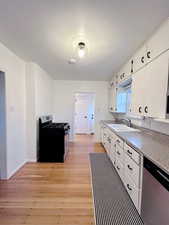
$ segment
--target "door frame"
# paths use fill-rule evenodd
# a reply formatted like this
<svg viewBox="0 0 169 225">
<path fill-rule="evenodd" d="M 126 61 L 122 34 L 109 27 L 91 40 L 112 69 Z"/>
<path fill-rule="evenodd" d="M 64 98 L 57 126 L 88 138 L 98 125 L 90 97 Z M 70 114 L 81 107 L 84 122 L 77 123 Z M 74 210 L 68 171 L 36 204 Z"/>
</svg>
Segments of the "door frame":
<svg viewBox="0 0 169 225">
<path fill-rule="evenodd" d="M 73 117 L 73 141 L 75 138 L 75 133 L 76 135 L 75 130 L 75 110 L 76 98 L 76 94 L 84 94 L 93 95 L 94 101 L 94 118 L 93 133 L 91 134 L 95 134 L 95 107 L 96 93 L 94 92 L 87 92 L 83 91 L 85 92 L 80 91 L 78 92 L 79 91 L 75 92 L 73 96 L 74 96 L 74 102 Z"/>
<path fill-rule="evenodd" d="M 7 151 L 6 134 L 6 129 L 7 131 L 6 124 L 6 85 L 5 72 L 1 71 L 0 72 L 0 109 L 0 118 L 1 122 L 0 127 L 0 150 L 0 179 L 6 179 L 7 177 Z"/>
</svg>

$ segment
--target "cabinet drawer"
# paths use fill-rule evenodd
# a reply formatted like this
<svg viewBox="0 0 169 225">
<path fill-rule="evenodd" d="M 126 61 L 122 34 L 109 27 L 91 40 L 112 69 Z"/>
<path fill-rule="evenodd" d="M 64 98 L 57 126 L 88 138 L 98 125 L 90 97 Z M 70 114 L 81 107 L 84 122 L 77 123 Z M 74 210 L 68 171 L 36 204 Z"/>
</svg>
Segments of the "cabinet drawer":
<svg viewBox="0 0 169 225">
<path fill-rule="evenodd" d="M 122 161 L 116 160 L 116 162 L 115 166 L 116 170 L 118 173 L 122 181 L 124 182 L 124 167 L 121 162 Z"/>
<path fill-rule="evenodd" d="M 124 156 L 123 148 L 121 148 L 117 143 L 116 146 L 116 159 L 121 160 L 119 161 L 123 162 Z"/>
<path fill-rule="evenodd" d="M 126 154 L 125 155 L 125 175 L 131 177 L 131 178 L 135 184 L 137 186 L 135 187 L 140 187 L 140 166 L 134 162 L 132 158 Z"/>
<path fill-rule="evenodd" d="M 122 149 L 124 147 L 124 143 L 122 139 L 121 141 L 121 139 L 117 137 L 116 140 L 117 145 L 119 145 Z"/>
<path fill-rule="evenodd" d="M 140 191 L 134 184 L 131 179 L 127 176 L 125 176 L 125 180 L 124 184 L 125 182 L 125 187 L 133 202 L 136 208 L 139 210 L 139 191 Z"/>
<path fill-rule="evenodd" d="M 115 164 L 116 159 L 115 155 L 115 151 L 111 151 L 109 156 L 111 161 L 113 164 L 114 166 Z"/>
<path fill-rule="evenodd" d="M 125 143 L 124 147 L 125 153 L 129 156 L 138 164 L 140 164 L 140 154 L 138 153 L 133 149 Z"/>
</svg>

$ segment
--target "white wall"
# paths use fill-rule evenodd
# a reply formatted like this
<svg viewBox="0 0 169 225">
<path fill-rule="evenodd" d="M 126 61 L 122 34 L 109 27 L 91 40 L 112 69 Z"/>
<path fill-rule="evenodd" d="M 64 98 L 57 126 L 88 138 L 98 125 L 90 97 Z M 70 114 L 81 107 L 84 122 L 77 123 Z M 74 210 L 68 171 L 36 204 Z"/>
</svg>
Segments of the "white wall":
<svg viewBox="0 0 169 225">
<path fill-rule="evenodd" d="M 51 77 L 41 68 L 36 64 L 34 63 L 27 63 L 26 70 L 26 78 L 27 106 L 27 121 L 26 125 L 27 129 L 27 160 L 30 161 L 36 161 L 37 157 L 38 137 L 38 120 L 39 116 L 44 115 L 53 114 L 53 81 Z"/>
<path fill-rule="evenodd" d="M 25 143 L 25 62 L 19 58 L 3 45 L 0 42 L 0 71 L 3 71 L 5 73 L 5 77 L 6 109 L 6 150 L 5 148 L 6 154 L 6 158 L 1 158 L 2 161 L 6 160 L 6 171 L 1 172 L 1 178 L 5 179 L 10 177 L 19 167 L 25 163 L 26 156 Z M 4 149 L 0 149 L 2 151 Z"/>
<path fill-rule="evenodd" d="M 112 117 L 111 116 L 108 112 L 108 82 L 96 81 L 60 81 L 56 80 L 55 82 L 54 80 L 54 109 L 55 121 L 60 122 L 69 122 L 71 127 L 71 140 L 73 140 L 74 120 L 74 114 L 75 94 L 78 92 L 86 92 L 95 93 L 95 140 L 98 141 L 100 140 L 100 128 L 99 124 L 100 120 L 110 119 Z"/>
</svg>

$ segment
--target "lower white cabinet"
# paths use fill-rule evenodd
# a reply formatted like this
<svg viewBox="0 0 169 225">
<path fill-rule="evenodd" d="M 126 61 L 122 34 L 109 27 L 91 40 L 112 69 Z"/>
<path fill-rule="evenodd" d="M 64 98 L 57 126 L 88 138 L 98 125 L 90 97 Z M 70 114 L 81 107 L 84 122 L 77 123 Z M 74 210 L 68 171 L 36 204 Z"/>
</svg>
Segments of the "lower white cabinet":
<svg viewBox="0 0 169 225">
<path fill-rule="evenodd" d="M 116 154 L 116 157 L 117 159 L 122 161 L 123 163 L 124 161 L 124 151 L 122 147 L 117 143 L 116 144 L 116 152 L 115 150 Z"/>
<path fill-rule="evenodd" d="M 132 158 L 126 154 L 125 155 L 124 161 L 125 169 L 125 174 L 126 176 L 130 176 L 133 181 L 137 187 L 140 187 L 140 165 L 136 164 Z"/>
<path fill-rule="evenodd" d="M 113 133 L 110 135 L 111 143 L 110 149 L 109 156 L 113 164 L 114 166 L 116 162 L 116 151 L 115 153 L 116 149 L 116 137 Z"/>
<path fill-rule="evenodd" d="M 136 186 L 130 177 L 125 174 L 124 183 L 125 187 L 133 202 L 138 211 L 140 211 L 139 204 L 140 198 L 139 200 L 140 195 L 140 191 Z"/>
<path fill-rule="evenodd" d="M 108 127 L 100 128 L 103 129 L 101 132 L 103 135 L 103 146 L 104 146 L 109 157 L 115 168 L 125 187 L 133 202 L 139 213 L 140 213 L 141 199 L 142 187 L 142 183 L 143 161 L 143 156 L 136 151 L 136 150 L 132 148 L 128 145 L 111 130 Z"/>
<path fill-rule="evenodd" d="M 118 159 L 117 158 L 115 165 L 115 167 L 122 181 L 124 182 L 124 167 L 123 162 L 122 162 Z"/>
</svg>

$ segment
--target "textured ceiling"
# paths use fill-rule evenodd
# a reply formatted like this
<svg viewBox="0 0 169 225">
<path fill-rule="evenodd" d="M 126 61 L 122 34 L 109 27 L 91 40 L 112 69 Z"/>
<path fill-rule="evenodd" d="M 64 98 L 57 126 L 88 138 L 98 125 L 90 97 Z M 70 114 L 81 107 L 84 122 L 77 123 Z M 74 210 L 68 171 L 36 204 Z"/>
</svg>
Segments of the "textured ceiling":
<svg viewBox="0 0 169 225">
<path fill-rule="evenodd" d="M 12 50 L 19 56 L 28 61 L 33 61 L 37 63 L 56 79 L 77 80 L 109 80 L 112 75 L 132 54 L 162 21 L 169 16 L 169 0 L 143 0 L 141 1 L 135 0 L 60 0 L 0 0 L 0 41 Z M 68 61 L 71 57 L 73 53 L 73 43 L 79 41 L 79 36 L 83 38 L 86 42 L 88 47 L 88 52 L 85 58 L 72 65 L 68 64 Z"/>
</svg>

